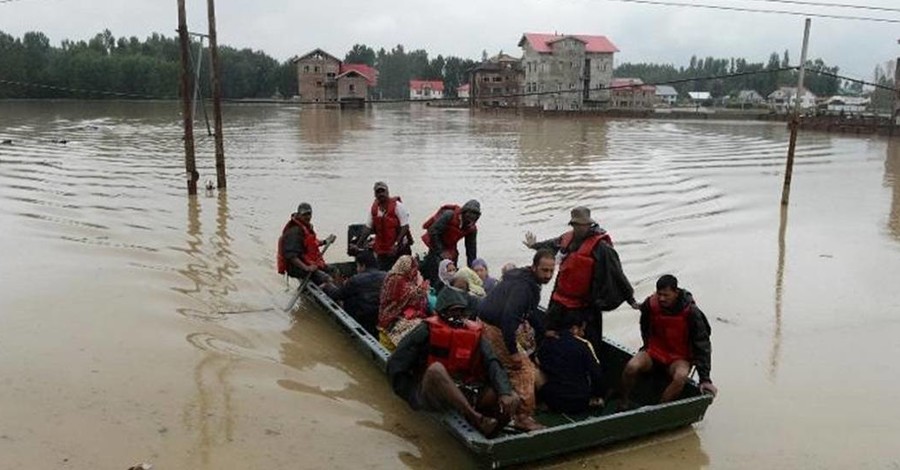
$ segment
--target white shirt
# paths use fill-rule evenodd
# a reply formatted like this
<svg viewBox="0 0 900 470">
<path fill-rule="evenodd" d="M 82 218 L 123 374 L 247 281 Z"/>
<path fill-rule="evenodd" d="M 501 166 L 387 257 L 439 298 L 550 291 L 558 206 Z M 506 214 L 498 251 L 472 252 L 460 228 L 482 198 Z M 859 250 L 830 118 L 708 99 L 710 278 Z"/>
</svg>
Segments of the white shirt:
<svg viewBox="0 0 900 470">
<path fill-rule="evenodd" d="M 395 205 L 395 214 L 399 220 L 399 223 L 401 227 L 409 224 L 409 213 L 401 201 L 397 201 Z M 367 223 L 366 222 L 367 227 L 371 229 L 373 227 L 371 210 L 369 210 L 366 217 Z M 384 216 L 384 211 L 379 204 L 376 210 L 378 211 L 379 216 Z"/>
</svg>

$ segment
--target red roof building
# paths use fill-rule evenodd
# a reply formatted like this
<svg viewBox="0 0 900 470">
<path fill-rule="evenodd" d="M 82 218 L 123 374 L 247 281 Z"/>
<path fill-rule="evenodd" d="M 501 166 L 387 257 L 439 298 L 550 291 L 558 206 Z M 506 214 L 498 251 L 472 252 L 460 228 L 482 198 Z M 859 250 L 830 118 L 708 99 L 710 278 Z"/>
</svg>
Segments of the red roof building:
<svg viewBox="0 0 900 470">
<path fill-rule="evenodd" d="M 520 48 L 527 42 L 533 50 L 539 53 L 552 53 L 552 43 L 568 38 L 574 38 L 584 43 L 586 53 L 615 53 L 620 51 L 607 37 L 600 35 L 568 35 L 537 33 L 525 33 L 519 43 Z"/>
<path fill-rule="evenodd" d="M 414 100 L 421 99 L 438 99 L 443 98 L 444 85 L 442 81 L 436 80 L 410 80 L 409 85 L 410 99 Z"/>
<path fill-rule="evenodd" d="M 370 87 L 373 87 L 377 85 L 378 71 L 367 64 L 345 63 L 340 63 L 340 74 L 343 74 L 352 70 L 359 73 L 366 78 L 367 82 Z"/>
</svg>

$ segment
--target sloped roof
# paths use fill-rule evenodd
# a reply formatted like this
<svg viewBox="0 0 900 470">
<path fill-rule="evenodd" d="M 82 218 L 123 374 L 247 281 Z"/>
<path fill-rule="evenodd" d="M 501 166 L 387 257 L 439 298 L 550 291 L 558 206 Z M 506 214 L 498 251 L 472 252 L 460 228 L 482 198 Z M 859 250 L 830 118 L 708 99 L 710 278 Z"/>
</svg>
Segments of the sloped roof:
<svg viewBox="0 0 900 470">
<path fill-rule="evenodd" d="M 677 90 L 673 87 L 668 85 L 660 85 L 656 87 L 656 94 L 662 96 L 677 96 L 678 94 Z"/>
<path fill-rule="evenodd" d="M 656 87 L 652 85 L 647 85 L 639 78 L 613 78 L 610 87 L 615 91 L 631 91 L 639 88 L 642 91 L 655 91 Z"/>
<path fill-rule="evenodd" d="M 409 85 L 410 89 L 415 90 L 420 90 L 426 88 L 431 88 L 432 90 L 444 92 L 444 85 L 443 81 L 435 80 L 410 80 Z"/>
<path fill-rule="evenodd" d="M 567 35 L 540 33 L 524 33 L 518 44 L 520 48 L 527 42 L 534 51 L 541 53 L 548 53 L 552 52 L 551 45 L 556 42 L 568 38 L 572 38 L 585 43 L 585 51 L 591 53 L 612 53 L 619 52 L 618 48 L 605 36 L 599 35 Z"/>
<path fill-rule="evenodd" d="M 378 71 L 366 64 L 346 63 L 342 63 L 340 66 L 340 74 L 342 75 L 350 71 L 354 71 L 365 77 L 369 86 L 375 86 L 377 83 Z"/>
<path fill-rule="evenodd" d="M 470 89 L 470 84 L 466 83 L 457 87 L 457 91 L 469 91 Z"/>
<path fill-rule="evenodd" d="M 314 55 L 318 54 L 324 56 L 340 63 L 341 60 L 320 48 L 317 48 L 301 56 L 292 58 L 290 62 L 294 63 Z"/>
<path fill-rule="evenodd" d="M 688 94 L 692 100 L 708 100 L 712 98 L 710 92 L 688 92 Z"/>
</svg>

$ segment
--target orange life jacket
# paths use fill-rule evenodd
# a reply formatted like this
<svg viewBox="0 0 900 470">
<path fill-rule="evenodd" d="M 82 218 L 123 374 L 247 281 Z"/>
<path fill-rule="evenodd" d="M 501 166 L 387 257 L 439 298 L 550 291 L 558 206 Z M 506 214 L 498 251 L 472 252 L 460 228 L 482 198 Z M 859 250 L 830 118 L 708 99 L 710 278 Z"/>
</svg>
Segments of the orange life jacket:
<svg viewBox="0 0 900 470">
<path fill-rule="evenodd" d="M 327 266 L 321 254 L 317 237 L 315 231 L 310 227 L 292 218 L 285 225 L 279 238 L 277 248 L 277 272 L 280 274 L 287 272 L 288 262 L 285 258 L 283 244 L 285 235 L 290 228 L 295 225 L 300 228 L 300 233 L 305 249 L 301 260 L 308 265 L 314 265 L 321 269 Z"/>
<path fill-rule="evenodd" d="M 608 234 L 590 233 L 575 252 L 569 252 L 560 264 L 556 285 L 550 298 L 568 308 L 582 308 L 590 306 L 591 302 L 590 295 L 591 285 L 595 260 L 593 256 L 594 249 L 599 242 L 607 242 L 611 244 L 611 240 Z M 574 233 L 570 231 L 562 236 L 561 245 L 567 250 L 574 237 Z"/>
<path fill-rule="evenodd" d="M 463 327 L 455 328 L 444 321 L 436 314 L 425 319 L 429 326 L 429 349 L 427 361 L 428 366 L 436 362 L 441 363 L 447 370 L 450 376 L 465 383 L 469 383 L 483 379 L 484 373 L 478 348 L 483 326 L 482 322 L 466 320 Z"/>
<path fill-rule="evenodd" d="M 690 361 L 692 356 L 689 335 L 689 323 L 693 305 L 689 302 L 681 311 L 675 314 L 666 313 L 660 304 L 657 295 L 653 294 L 649 299 L 650 319 L 650 334 L 647 340 L 647 352 L 654 360 L 664 364 L 670 364 L 676 360 L 681 359 Z"/>
<path fill-rule="evenodd" d="M 399 235 L 401 225 L 395 209 L 398 201 L 402 202 L 401 197 L 391 197 L 388 201 L 387 205 L 383 214 L 380 214 L 378 201 L 376 198 L 371 207 L 372 228 L 375 234 L 375 240 L 373 250 L 376 254 L 385 255 L 390 253 Z"/>
<path fill-rule="evenodd" d="M 453 259 L 458 257 L 457 243 L 468 235 L 477 232 L 477 225 L 473 224 L 465 228 L 461 228 L 462 214 L 462 208 L 454 204 L 446 204 L 436 211 L 422 226 L 426 231 L 422 238 L 425 245 L 431 248 L 431 239 L 428 230 L 441 215 L 446 210 L 453 210 L 453 215 L 442 235 L 442 241 L 445 249 L 451 252 Z"/>
</svg>

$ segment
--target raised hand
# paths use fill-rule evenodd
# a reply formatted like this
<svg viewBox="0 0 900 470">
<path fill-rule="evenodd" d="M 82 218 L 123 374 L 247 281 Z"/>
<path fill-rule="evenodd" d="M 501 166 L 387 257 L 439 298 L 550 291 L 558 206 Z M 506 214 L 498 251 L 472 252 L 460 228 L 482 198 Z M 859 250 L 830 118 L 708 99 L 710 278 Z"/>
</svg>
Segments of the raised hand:
<svg viewBox="0 0 900 470">
<path fill-rule="evenodd" d="M 535 236 L 532 232 L 528 231 L 525 234 L 525 239 L 523 242 L 524 245 L 529 248 L 533 248 L 533 247 L 537 241 Z"/>
</svg>

